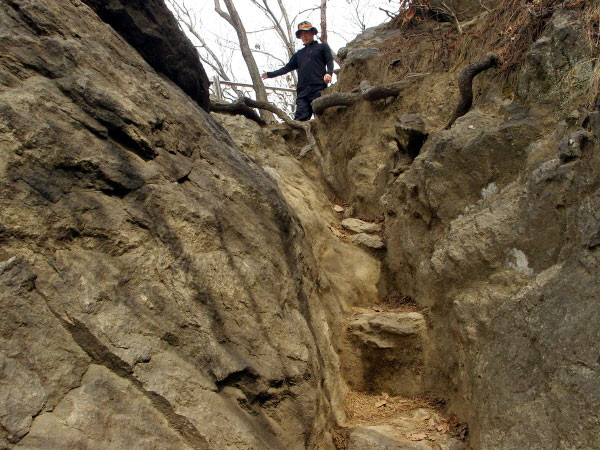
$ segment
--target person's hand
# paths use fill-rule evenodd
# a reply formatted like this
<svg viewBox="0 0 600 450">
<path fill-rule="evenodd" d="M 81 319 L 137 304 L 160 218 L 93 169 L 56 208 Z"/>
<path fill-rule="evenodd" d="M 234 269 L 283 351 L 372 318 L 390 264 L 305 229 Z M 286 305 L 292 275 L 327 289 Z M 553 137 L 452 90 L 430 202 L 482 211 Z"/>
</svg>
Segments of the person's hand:
<svg viewBox="0 0 600 450">
<path fill-rule="evenodd" d="M 329 74 L 325 74 L 324 76 L 324 80 L 326 83 L 330 83 L 332 79 L 332 76 Z"/>
<path fill-rule="evenodd" d="M 266 79 L 269 78 L 267 72 L 263 72 L 261 76 L 262 76 L 262 79 Z"/>
</svg>

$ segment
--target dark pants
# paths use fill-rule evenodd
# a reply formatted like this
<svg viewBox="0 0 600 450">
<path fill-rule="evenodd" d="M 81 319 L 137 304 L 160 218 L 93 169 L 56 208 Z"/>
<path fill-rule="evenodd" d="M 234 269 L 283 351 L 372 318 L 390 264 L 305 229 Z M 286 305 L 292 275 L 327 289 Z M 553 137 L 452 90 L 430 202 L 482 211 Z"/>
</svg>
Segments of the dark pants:
<svg viewBox="0 0 600 450">
<path fill-rule="evenodd" d="M 324 84 L 322 85 L 311 85 L 303 88 L 297 92 L 296 106 L 296 110 L 294 119 L 300 121 L 306 121 L 310 119 L 313 113 L 311 105 L 311 102 L 320 96 L 321 91 L 328 86 Z"/>
</svg>

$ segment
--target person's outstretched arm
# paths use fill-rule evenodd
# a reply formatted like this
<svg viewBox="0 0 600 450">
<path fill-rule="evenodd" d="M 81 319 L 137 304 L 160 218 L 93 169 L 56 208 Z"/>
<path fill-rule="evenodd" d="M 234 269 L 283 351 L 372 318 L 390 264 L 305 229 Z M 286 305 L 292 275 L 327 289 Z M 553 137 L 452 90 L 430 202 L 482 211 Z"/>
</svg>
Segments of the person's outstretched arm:
<svg viewBox="0 0 600 450">
<path fill-rule="evenodd" d="M 275 71 L 269 72 L 263 72 L 262 77 L 264 79 L 269 78 L 273 78 L 287 73 L 293 70 L 297 69 L 297 63 L 296 54 L 294 54 L 290 60 L 286 65 L 279 69 Z"/>
</svg>

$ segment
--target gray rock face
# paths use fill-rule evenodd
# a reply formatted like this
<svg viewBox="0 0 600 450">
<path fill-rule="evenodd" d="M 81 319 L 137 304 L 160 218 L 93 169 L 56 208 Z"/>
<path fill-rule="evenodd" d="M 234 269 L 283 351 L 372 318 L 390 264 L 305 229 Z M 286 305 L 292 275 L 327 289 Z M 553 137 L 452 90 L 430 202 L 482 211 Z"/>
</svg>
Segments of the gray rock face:
<svg viewBox="0 0 600 450">
<path fill-rule="evenodd" d="M 358 428 L 351 433 L 348 444 L 348 450 L 429 450 L 433 448 L 425 442 L 414 442 L 407 439 L 403 436 L 399 436 L 399 434 L 395 428 L 390 426 L 372 426 L 368 427 L 362 427 Z"/>
<path fill-rule="evenodd" d="M 582 107 L 575 115 L 573 109 L 590 103 L 597 94 L 590 82 L 594 61 L 579 12 L 558 10 L 537 42 L 530 48 L 519 75 L 517 101 L 511 104 L 495 96 L 503 87 L 494 80 L 481 81 L 480 105 L 457 121 L 451 131 L 432 130 L 415 160 L 394 161 L 400 147 L 388 137 L 398 138 L 397 126 L 377 108 L 358 106 L 320 117 L 324 131 L 318 138 L 333 150 L 327 161 L 339 175 L 335 189 L 354 214 L 365 217 L 379 205 L 383 208 L 386 250 L 382 273 L 390 276 L 380 284 L 413 298 L 427 313 L 428 341 L 422 362 L 422 388 L 448 398 L 450 407 L 469 427 L 470 447 L 484 449 L 542 448 L 594 448 L 598 446 L 599 341 L 600 299 L 598 192 L 600 185 L 599 117 L 597 105 L 587 114 Z M 442 124 L 454 105 L 448 97 L 448 80 L 432 64 L 419 69 L 433 74 L 424 78 L 417 89 L 383 108 L 397 112 L 427 113 L 431 123 Z M 343 88 L 349 91 L 363 79 L 376 80 L 386 72 L 381 61 L 354 68 L 346 65 L 339 77 L 350 81 Z M 363 355 L 387 351 L 390 336 L 379 334 Z M 402 168 L 381 183 L 381 168 Z M 426 53 L 426 48 L 415 41 L 415 51 Z"/>
<path fill-rule="evenodd" d="M 316 294 L 317 275 L 311 249 L 271 177 L 235 146 L 226 132 L 175 85 L 160 76 L 84 3 L 69 0 L 25 1 L 1 0 L 0 5 L 1 40 L 0 81 L 0 269 L 0 445 L 21 448 L 220 448 L 302 448 L 306 445 L 326 446 L 324 426 L 330 410 L 323 366 L 336 367 L 324 349 L 329 348 L 327 329 L 314 319 L 322 310 Z"/>
<path fill-rule="evenodd" d="M 589 49 L 585 31 L 582 23 L 579 19 L 577 12 L 566 10 L 557 10 L 553 15 L 550 23 L 540 39 L 536 41 L 528 52 L 520 74 L 517 92 L 522 99 L 529 102 L 551 104 L 560 102 L 570 95 L 583 93 L 574 93 L 572 86 L 577 84 L 585 86 L 587 81 L 591 78 L 593 70 L 593 64 L 588 55 Z"/>
<path fill-rule="evenodd" d="M 598 141 L 588 142 L 578 157 L 562 165 L 555 150 L 562 137 L 548 125 L 524 118 L 508 120 L 472 112 L 458 121 L 452 134 L 438 133 L 430 137 L 408 172 L 400 175 L 385 202 L 388 213 L 385 223 L 388 267 L 396 274 L 396 281 L 409 295 L 432 307 L 430 341 L 435 349 L 426 362 L 424 379 L 432 386 L 447 382 L 455 410 L 470 423 L 471 443 L 480 448 L 518 448 L 543 446 L 585 448 L 596 444 L 598 428 L 590 412 L 600 406 L 597 381 L 598 329 L 586 325 L 600 320 L 597 241 L 598 225 L 595 210 L 598 175 Z M 469 417 L 477 409 L 478 417 Z"/>
<path fill-rule="evenodd" d="M 398 139 L 399 146 L 401 151 L 408 156 L 410 162 L 419 154 L 419 153 L 428 135 L 429 124 L 426 118 L 420 114 L 404 114 L 399 116 L 394 125 Z"/>
<path fill-rule="evenodd" d="M 376 48 L 358 48 L 349 51 L 346 55 L 344 60 L 346 64 L 353 64 L 362 63 L 371 59 L 376 58 L 380 51 Z"/>
</svg>

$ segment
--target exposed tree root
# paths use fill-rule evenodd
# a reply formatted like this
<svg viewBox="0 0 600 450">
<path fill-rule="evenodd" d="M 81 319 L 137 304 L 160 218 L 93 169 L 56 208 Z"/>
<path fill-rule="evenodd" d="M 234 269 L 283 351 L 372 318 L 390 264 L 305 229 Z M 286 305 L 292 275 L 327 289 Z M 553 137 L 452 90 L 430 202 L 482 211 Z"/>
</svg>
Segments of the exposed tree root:
<svg viewBox="0 0 600 450">
<path fill-rule="evenodd" d="M 498 59 L 495 54 L 489 53 L 484 58 L 474 63 L 467 65 L 461 72 L 458 79 L 459 95 L 459 100 L 451 117 L 444 129 L 449 129 L 456 120 L 458 118 L 466 114 L 472 106 L 473 96 L 472 86 L 473 78 L 481 72 L 497 65 Z"/>
<path fill-rule="evenodd" d="M 231 103 L 211 99 L 210 106 L 211 112 L 214 112 L 232 115 L 242 115 L 256 122 L 260 125 L 265 125 L 266 123 L 254 109 L 237 100 Z"/>
<path fill-rule="evenodd" d="M 361 82 L 361 92 L 343 93 L 336 93 L 328 94 L 318 98 L 312 102 L 312 106 L 314 114 L 321 114 L 327 108 L 338 106 L 350 106 L 362 100 L 371 101 L 369 102 L 380 100 L 385 98 L 398 96 L 403 90 L 413 85 L 414 81 L 420 79 L 425 75 L 421 75 L 393 83 L 372 86 L 367 80 Z"/>
<path fill-rule="evenodd" d="M 362 95 L 359 93 L 331 93 L 333 94 L 328 94 L 315 99 L 312 103 L 313 112 L 316 114 L 321 114 L 328 108 L 336 106 L 350 106 L 356 103 L 362 99 Z"/>
</svg>

